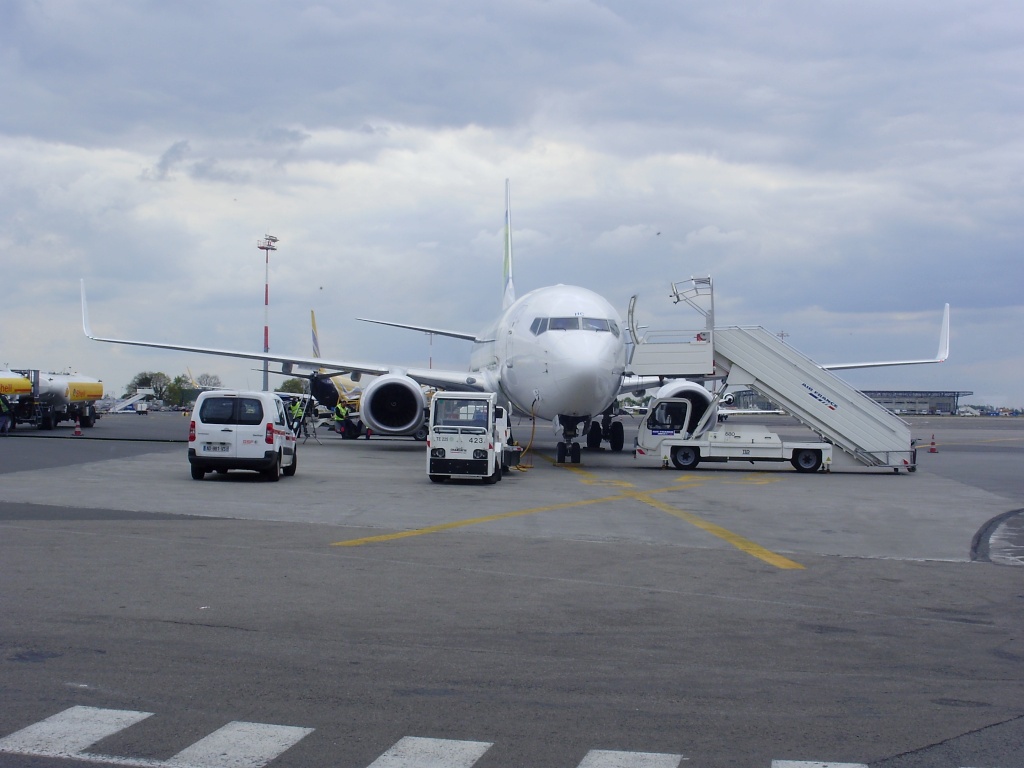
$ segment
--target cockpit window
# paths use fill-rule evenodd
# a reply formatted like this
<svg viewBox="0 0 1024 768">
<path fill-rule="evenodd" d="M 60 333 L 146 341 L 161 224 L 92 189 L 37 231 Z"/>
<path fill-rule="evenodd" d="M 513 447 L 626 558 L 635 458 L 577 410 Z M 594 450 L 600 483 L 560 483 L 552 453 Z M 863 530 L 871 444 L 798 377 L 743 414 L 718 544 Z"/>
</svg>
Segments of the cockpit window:
<svg viewBox="0 0 1024 768">
<path fill-rule="evenodd" d="M 548 324 L 549 330 L 578 330 L 580 327 L 580 318 L 576 317 L 559 317 L 555 318 L 550 318 Z"/>
<path fill-rule="evenodd" d="M 534 335 L 540 335 L 549 330 L 584 330 L 613 333 L 617 337 L 621 334 L 617 323 L 613 320 L 603 318 L 573 317 L 554 317 L 552 318 L 536 318 L 532 323 L 530 329 Z"/>
</svg>

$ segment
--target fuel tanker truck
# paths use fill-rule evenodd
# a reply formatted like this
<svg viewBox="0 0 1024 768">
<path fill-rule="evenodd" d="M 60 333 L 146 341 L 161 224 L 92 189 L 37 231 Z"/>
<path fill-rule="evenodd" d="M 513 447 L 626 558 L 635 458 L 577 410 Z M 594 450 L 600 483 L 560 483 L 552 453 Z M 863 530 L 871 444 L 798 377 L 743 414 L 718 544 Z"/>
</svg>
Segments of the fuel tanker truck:
<svg viewBox="0 0 1024 768">
<path fill-rule="evenodd" d="M 0 370 L 0 394 L 6 395 L 11 404 L 16 424 L 30 424 L 44 430 L 52 429 L 62 421 L 78 421 L 83 428 L 93 427 L 97 418 L 96 401 L 103 398 L 103 384 L 99 380 L 76 373 L 54 373 L 31 370 Z"/>
</svg>

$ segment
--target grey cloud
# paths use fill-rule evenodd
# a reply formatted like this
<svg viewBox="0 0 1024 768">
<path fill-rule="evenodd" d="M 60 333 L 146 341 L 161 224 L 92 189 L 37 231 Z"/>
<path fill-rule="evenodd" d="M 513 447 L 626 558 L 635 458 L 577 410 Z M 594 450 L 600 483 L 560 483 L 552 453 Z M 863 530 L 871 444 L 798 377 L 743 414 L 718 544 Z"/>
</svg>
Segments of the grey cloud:
<svg viewBox="0 0 1024 768">
<path fill-rule="evenodd" d="M 190 150 L 190 146 L 188 140 L 180 140 L 171 145 L 160 157 L 156 164 L 150 169 L 146 169 L 143 173 L 143 178 L 147 180 L 163 181 L 168 179 L 170 173 L 177 165 L 181 164 Z"/>
</svg>

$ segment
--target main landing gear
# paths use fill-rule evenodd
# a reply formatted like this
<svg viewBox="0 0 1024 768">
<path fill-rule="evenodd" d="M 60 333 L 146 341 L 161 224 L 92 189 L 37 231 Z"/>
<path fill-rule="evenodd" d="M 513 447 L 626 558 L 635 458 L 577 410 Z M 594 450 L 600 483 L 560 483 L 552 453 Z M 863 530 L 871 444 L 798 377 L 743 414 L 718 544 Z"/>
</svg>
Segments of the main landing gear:
<svg viewBox="0 0 1024 768">
<path fill-rule="evenodd" d="M 612 410 L 610 406 L 602 415 L 600 421 L 593 420 L 587 433 L 587 450 L 600 450 L 602 441 L 607 440 L 611 451 L 620 452 L 624 446 L 624 428 L 621 421 L 613 421 Z"/>
<path fill-rule="evenodd" d="M 586 432 L 586 446 L 588 450 L 596 451 L 601 449 L 601 443 L 607 439 L 611 452 L 622 452 L 624 445 L 624 428 L 622 422 L 613 420 L 612 408 L 610 406 L 602 415 L 599 422 L 597 419 L 591 420 L 589 428 Z M 561 427 L 563 439 L 556 445 L 556 463 L 580 463 L 581 446 L 576 441 L 581 425 L 589 420 L 585 417 L 576 417 L 560 416 L 558 422 Z"/>
</svg>

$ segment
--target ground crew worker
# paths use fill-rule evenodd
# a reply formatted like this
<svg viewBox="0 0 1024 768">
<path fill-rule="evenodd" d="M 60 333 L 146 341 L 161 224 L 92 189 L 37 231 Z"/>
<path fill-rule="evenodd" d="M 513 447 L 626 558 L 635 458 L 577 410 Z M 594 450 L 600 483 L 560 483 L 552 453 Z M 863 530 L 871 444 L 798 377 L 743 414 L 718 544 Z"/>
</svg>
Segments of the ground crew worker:
<svg viewBox="0 0 1024 768">
<path fill-rule="evenodd" d="M 348 417 L 349 411 L 343 401 L 339 400 L 334 410 L 333 416 L 336 432 L 340 435 L 344 436 L 344 424 Z"/>
<path fill-rule="evenodd" d="M 14 416 L 12 408 L 6 396 L 0 394 L 0 435 L 9 436 L 9 431 L 14 421 Z"/>
<path fill-rule="evenodd" d="M 302 399 L 296 398 L 289 407 L 289 411 L 292 424 L 292 428 L 295 433 L 298 434 L 303 426 L 303 419 L 304 411 Z"/>
</svg>

